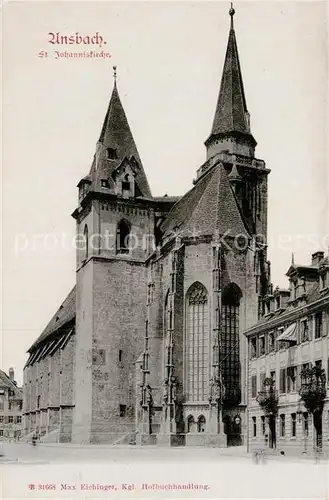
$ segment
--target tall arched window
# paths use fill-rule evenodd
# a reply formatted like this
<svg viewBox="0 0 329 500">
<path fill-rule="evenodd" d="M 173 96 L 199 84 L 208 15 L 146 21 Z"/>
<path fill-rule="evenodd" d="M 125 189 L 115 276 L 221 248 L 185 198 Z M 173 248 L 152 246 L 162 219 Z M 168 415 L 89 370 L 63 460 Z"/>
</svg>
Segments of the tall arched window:
<svg viewBox="0 0 329 500">
<path fill-rule="evenodd" d="M 186 338 L 185 349 L 186 371 L 186 391 L 187 401 L 198 401 L 203 402 L 207 400 L 209 391 L 209 323 L 208 300 L 208 294 L 206 289 L 201 283 L 197 282 L 191 286 L 187 294 L 186 305 Z"/>
<path fill-rule="evenodd" d="M 225 398 L 227 406 L 234 406 L 240 403 L 240 378 L 239 339 L 239 307 L 242 294 L 240 289 L 235 283 L 231 283 L 223 289 L 222 300 L 222 314 L 221 337 L 221 350 L 220 354 L 221 358 L 220 363 L 225 390 Z"/>
<path fill-rule="evenodd" d="M 169 289 L 168 291 L 165 300 L 164 312 L 163 321 L 163 345 L 164 361 L 163 365 L 164 369 L 164 373 L 163 374 L 165 379 L 167 379 L 169 374 L 168 372 L 168 368 L 171 362 L 170 341 L 170 333 L 173 327 L 173 318 L 170 298 Z"/>
<path fill-rule="evenodd" d="M 206 422 L 206 420 L 204 416 L 202 414 L 200 417 L 199 415 L 198 422 L 198 432 L 205 432 Z"/>
<path fill-rule="evenodd" d="M 129 253 L 129 242 L 130 226 L 129 222 L 123 219 L 119 223 L 117 229 L 117 253 Z"/>
<path fill-rule="evenodd" d="M 194 430 L 195 422 L 194 417 L 190 415 L 187 419 L 187 430 L 188 434 L 189 432 L 193 432 Z"/>
</svg>

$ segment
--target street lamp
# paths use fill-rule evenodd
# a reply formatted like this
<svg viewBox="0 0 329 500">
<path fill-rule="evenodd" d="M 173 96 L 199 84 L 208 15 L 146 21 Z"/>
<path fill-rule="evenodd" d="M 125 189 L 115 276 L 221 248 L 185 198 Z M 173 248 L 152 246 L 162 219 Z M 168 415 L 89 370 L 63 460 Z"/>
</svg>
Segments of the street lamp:
<svg viewBox="0 0 329 500">
<path fill-rule="evenodd" d="M 303 453 L 304 455 L 307 454 L 307 448 L 308 430 L 308 423 L 307 419 L 304 414 L 301 410 L 299 410 L 296 412 L 297 414 L 298 421 L 299 423 L 303 422 L 304 426 L 303 425 L 304 437 L 304 448 Z"/>
</svg>

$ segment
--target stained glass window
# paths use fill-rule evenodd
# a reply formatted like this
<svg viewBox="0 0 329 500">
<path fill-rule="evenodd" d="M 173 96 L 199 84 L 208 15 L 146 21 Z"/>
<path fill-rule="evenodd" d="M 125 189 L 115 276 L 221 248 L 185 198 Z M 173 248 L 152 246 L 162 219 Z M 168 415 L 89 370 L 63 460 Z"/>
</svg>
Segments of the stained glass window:
<svg viewBox="0 0 329 500">
<path fill-rule="evenodd" d="M 207 401 L 209 390 L 209 324 L 208 301 L 208 293 L 204 286 L 199 283 L 195 283 L 188 292 L 187 299 L 186 358 L 187 370 L 187 401 Z"/>
</svg>

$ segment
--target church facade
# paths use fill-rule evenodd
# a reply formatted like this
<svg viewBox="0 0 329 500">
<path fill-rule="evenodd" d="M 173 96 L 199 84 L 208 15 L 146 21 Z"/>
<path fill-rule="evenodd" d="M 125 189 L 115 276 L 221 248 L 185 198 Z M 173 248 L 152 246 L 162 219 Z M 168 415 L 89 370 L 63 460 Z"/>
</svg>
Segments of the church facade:
<svg viewBox="0 0 329 500">
<path fill-rule="evenodd" d="M 229 35 L 221 83 L 210 136 L 206 139 L 206 161 L 199 168 L 192 188 L 181 198 L 152 196 L 145 172 L 119 96 L 116 79 L 90 171 L 79 183 L 79 203 L 74 213 L 77 235 L 76 284 L 45 329 L 31 347 L 24 371 L 24 422 L 26 436 L 38 431 L 42 440 L 80 443 L 118 443 L 133 442 L 138 444 L 224 446 L 244 443 L 246 427 L 247 382 L 246 378 L 247 346 L 243 331 L 255 324 L 262 312 L 269 279 L 269 266 L 266 253 L 267 215 L 267 180 L 269 172 L 264 161 L 255 157 L 256 141 L 251 132 L 234 28 L 234 10 L 230 9 Z"/>
</svg>

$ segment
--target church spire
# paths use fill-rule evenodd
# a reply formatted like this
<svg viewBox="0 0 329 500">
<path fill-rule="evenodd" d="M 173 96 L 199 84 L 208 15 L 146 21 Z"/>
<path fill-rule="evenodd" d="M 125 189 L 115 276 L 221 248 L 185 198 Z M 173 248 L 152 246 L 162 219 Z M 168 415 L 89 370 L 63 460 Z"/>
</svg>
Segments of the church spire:
<svg viewBox="0 0 329 500">
<path fill-rule="evenodd" d="M 150 197 L 151 193 L 138 151 L 122 104 L 119 95 L 117 84 L 117 67 L 113 65 L 113 78 L 114 80 L 112 93 L 99 138 L 97 144 L 96 153 L 90 174 L 92 176 L 92 180 L 99 184 L 101 180 L 107 180 L 110 187 L 113 181 L 114 172 L 125 159 L 133 162 L 136 175 L 137 193 L 142 196 Z"/>
<path fill-rule="evenodd" d="M 256 142 L 250 131 L 249 115 L 246 102 L 238 52 L 234 26 L 234 18 L 235 10 L 232 3 L 229 12 L 230 18 L 230 28 L 228 41 L 220 89 L 215 112 L 211 133 L 205 144 L 209 148 L 217 138 L 228 138 L 237 137 L 245 139 L 248 144 L 252 147 L 256 147 Z M 214 154 L 220 151 L 216 150 Z M 227 147 L 222 148 L 227 150 Z"/>
</svg>

